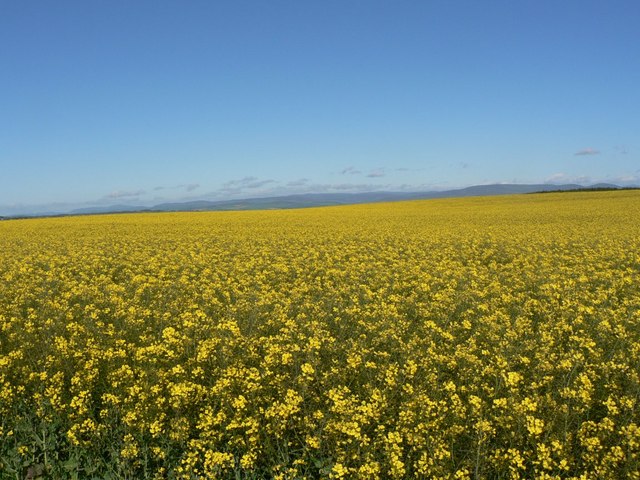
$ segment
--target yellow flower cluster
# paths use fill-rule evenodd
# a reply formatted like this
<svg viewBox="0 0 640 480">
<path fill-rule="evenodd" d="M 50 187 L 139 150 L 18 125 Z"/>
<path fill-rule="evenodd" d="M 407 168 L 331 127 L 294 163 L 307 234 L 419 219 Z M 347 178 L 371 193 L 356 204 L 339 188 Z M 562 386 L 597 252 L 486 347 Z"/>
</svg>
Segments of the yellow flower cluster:
<svg viewBox="0 0 640 480">
<path fill-rule="evenodd" d="M 282 478 L 461 478 L 640 478 L 640 193 L 622 191 L 439 200 L 283 211 L 140 214 L 0 221 L 0 478 Z"/>
</svg>

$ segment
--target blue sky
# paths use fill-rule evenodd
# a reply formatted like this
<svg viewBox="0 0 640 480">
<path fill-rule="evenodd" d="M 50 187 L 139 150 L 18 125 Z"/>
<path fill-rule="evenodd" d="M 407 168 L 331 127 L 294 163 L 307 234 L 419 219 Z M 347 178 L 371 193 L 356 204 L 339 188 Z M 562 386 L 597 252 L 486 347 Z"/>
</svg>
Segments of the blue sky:
<svg viewBox="0 0 640 480">
<path fill-rule="evenodd" d="M 308 192 L 446 189 L 484 183 L 599 182 L 640 184 L 640 3 L 636 1 L 373 1 L 239 1 L 96 0 L 92 1 L 0 1 L 0 215 L 94 205 L 127 204 L 149 205 L 171 200 L 220 199 Z"/>
</svg>

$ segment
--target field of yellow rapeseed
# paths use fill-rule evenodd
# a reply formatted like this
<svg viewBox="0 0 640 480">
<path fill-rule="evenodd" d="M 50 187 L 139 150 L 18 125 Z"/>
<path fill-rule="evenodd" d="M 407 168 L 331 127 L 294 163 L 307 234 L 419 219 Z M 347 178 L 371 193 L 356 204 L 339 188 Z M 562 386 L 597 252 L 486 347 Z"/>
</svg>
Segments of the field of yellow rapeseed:
<svg viewBox="0 0 640 480">
<path fill-rule="evenodd" d="M 177 478 L 394 478 L 640 478 L 640 192 L 620 191 L 438 200 L 282 211 L 142 214 L 0 221 L 0 478 Z"/>
</svg>

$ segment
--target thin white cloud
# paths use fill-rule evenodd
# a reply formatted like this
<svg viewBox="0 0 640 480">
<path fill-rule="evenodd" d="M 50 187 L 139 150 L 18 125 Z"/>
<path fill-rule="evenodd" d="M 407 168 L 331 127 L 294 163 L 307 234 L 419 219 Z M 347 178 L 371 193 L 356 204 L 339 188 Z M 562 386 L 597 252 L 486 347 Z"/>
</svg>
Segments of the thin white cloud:
<svg viewBox="0 0 640 480">
<path fill-rule="evenodd" d="M 637 175 L 623 175 L 625 176 L 621 176 L 614 180 L 617 180 L 622 183 L 629 183 L 638 182 L 640 181 L 640 177 Z"/>
<path fill-rule="evenodd" d="M 264 186 L 269 184 L 276 183 L 276 181 L 271 179 L 266 179 L 268 180 L 261 180 L 252 182 L 245 185 L 245 188 L 252 189 L 256 189 Z"/>
<path fill-rule="evenodd" d="M 106 195 L 106 198 L 111 199 L 132 198 L 136 198 L 144 194 L 145 190 L 125 191 L 118 190 L 110 193 L 111 194 Z"/>
<path fill-rule="evenodd" d="M 352 166 L 345 167 L 340 173 L 344 175 L 350 174 L 348 175 L 354 175 L 361 174 L 361 171 L 357 170 L 356 168 Z"/>
<path fill-rule="evenodd" d="M 629 173 L 617 176 L 608 177 L 603 181 L 605 182 L 627 187 L 631 187 L 640 186 L 640 169 L 633 173 Z"/>
<path fill-rule="evenodd" d="M 305 185 L 309 182 L 309 179 L 304 178 L 296 180 L 292 181 L 291 181 L 286 184 L 286 187 L 299 187 Z"/>
<path fill-rule="evenodd" d="M 247 176 L 240 179 L 236 179 L 228 181 L 222 184 L 222 187 L 215 191 L 210 193 L 210 195 L 219 196 L 237 196 L 247 192 L 246 194 L 255 195 L 255 192 L 263 192 L 262 188 L 268 185 L 279 183 L 275 180 L 271 179 L 265 179 L 261 180 L 257 177 L 253 176 Z"/>
<path fill-rule="evenodd" d="M 199 188 L 200 188 L 200 184 L 196 183 L 192 183 L 188 184 L 182 184 L 171 186 L 157 186 L 153 188 L 154 191 L 171 190 L 184 190 L 188 192 L 191 192 Z"/>
<path fill-rule="evenodd" d="M 378 169 L 372 170 L 368 175 L 367 173 L 366 177 L 371 178 L 377 178 L 384 177 L 385 175 L 384 169 L 380 168 Z"/>
<path fill-rule="evenodd" d="M 253 176 L 245 176 L 244 178 L 231 180 L 224 183 L 223 182 L 223 187 L 243 187 L 249 184 L 258 180 L 258 178 Z"/>
<path fill-rule="evenodd" d="M 421 168 L 412 168 L 402 167 L 398 167 L 391 170 L 398 172 L 421 172 L 427 169 L 423 167 Z M 432 168 L 432 166 L 428 164 L 427 168 Z M 389 169 L 384 169 L 387 170 Z"/>
<path fill-rule="evenodd" d="M 389 185 L 363 184 L 356 184 L 345 183 L 341 184 L 333 184 L 325 185 L 325 192 L 336 191 L 358 193 L 356 192 L 378 191 L 383 190 L 389 187 Z"/>
<path fill-rule="evenodd" d="M 600 154 L 600 151 L 591 147 L 587 147 L 589 148 L 584 148 L 574 153 L 574 155 L 578 156 L 595 155 Z"/>
<path fill-rule="evenodd" d="M 544 183 L 551 184 L 577 184 L 584 185 L 592 183 L 590 177 L 585 175 L 571 175 L 564 173 L 556 173 L 545 179 Z"/>
</svg>

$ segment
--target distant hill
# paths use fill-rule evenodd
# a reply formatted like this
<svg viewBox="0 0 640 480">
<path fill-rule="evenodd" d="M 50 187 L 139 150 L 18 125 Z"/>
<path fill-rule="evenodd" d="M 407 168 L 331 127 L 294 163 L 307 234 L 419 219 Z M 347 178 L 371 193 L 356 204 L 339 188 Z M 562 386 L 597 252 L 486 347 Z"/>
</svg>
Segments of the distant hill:
<svg viewBox="0 0 640 480">
<path fill-rule="evenodd" d="M 634 190 L 640 187 L 621 187 L 613 184 L 603 183 L 599 183 L 588 186 L 581 186 L 577 188 L 570 190 L 560 190 L 554 189 L 541 192 L 532 192 L 535 193 L 548 193 L 568 191 L 577 191 L 581 192 L 592 191 L 600 191 L 623 190 Z"/>
<path fill-rule="evenodd" d="M 549 191 L 566 191 L 580 189 L 586 187 L 575 184 L 555 185 L 543 184 L 494 184 L 490 185 L 481 185 L 443 191 L 415 192 L 387 192 L 341 193 L 298 194 L 283 196 L 221 201 L 202 201 L 167 203 L 154 206 L 146 210 L 152 211 L 213 211 L 263 209 L 281 209 L 356 204 L 392 201 L 443 198 L 531 193 Z"/>
<path fill-rule="evenodd" d="M 119 205 L 103 207 L 92 207 L 74 210 L 69 213 L 74 215 L 83 214 L 115 213 L 151 211 L 156 212 L 183 211 L 220 211 L 303 208 L 408 200 L 515 194 L 558 191 L 568 191 L 584 189 L 621 188 L 616 185 L 603 183 L 586 187 L 582 185 L 574 184 L 553 185 L 547 184 L 495 184 L 471 186 L 466 188 L 441 191 L 415 192 L 391 192 L 337 193 L 297 194 L 282 196 L 213 201 L 202 200 L 182 202 L 163 203 L 150 207 Z"/>
<path fill-rule="evenodd" d="M 604 189 L 618 189 L 622 188 L 614 184 L 604 183 L 598 183 L 592 185 L 588 187 L 585 188 L 589 189 L 593 189 L 597 190 Z"/>
<path fill-rule="evenodd" d="M 144 212 L 201 211 L 263 210 L 268 209 L 287 209 L 356 204 L 393 201 L 496 195 L 595 190 L 617 190 L 623 188 L 617 185 L 605 183 L 600 183 L 588 186 L 573 184 L 554 185 L 548 184 L 500 184 L 478 185 L 464 188 L 441 191 L 413 192 L 390 192 L 384 191 L 357 193 L 314 193 L 232 200 L 212 201 L 202 200 L 182 202 L 163 203 L 150 207 L 126 205 L 117 205 L 81 208 L 66 213 L 60 212 L 50 212 L 33 215 L 20 215 L 20 217 L 74 215 Z M 18 218 L 18 216 L 10 216 L 3 219 Z"/>
<path fill-rule="evenodd" d="M 137 212 L 146 210 L 146 207 L 139 206 L 123 205 L 111 205 L 113 206 L 99 207 L 90 207 L 72 210 L 69 214 L 74 215 L 98 214 L 103 213 L 114 213 Z"/>
</svg>

